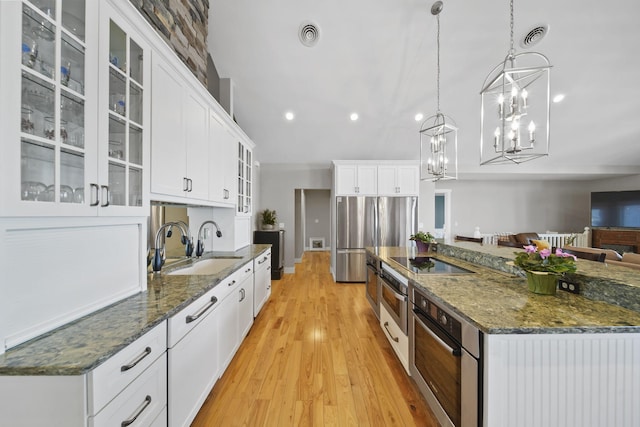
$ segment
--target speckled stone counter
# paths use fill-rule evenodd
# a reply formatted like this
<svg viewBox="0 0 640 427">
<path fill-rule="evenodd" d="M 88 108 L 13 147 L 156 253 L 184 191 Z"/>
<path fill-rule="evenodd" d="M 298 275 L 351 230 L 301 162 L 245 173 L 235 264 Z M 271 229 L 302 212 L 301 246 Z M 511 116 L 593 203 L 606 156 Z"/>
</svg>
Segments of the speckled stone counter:
<svg viewBox="0 0 640 427">
<path fill-rule="evenodd" d="M 368 252 L 374 255 L 410 280 L 410 286 L 417 287 L 428 295 L 466 319 L 488 334 L 519 334 L 538 333 L 543 334 L 566 333 L 640 333 L 640 313 L 618 306 L 561 291 L 554 296 L 537 295 L 528 291 L 526 279 L 510 272 L 489 268 L 448 255 L 440 247 L 438 254 L 428 254 L 449 263 L 471 270 L 473 274 L 448 275 L 444 274 L 414 274 L 390 258 L 394 256 L 406 256 L 410 258 L 415 257 L 415 248 L 382 247 L 384 248 L 368 248 Z M 507 254 L 513 252 L 513 248 L 507 248 Z M 507 255 L 504 263 L 511 258 Z"/>
<path fill-rule="evenodd" d="M 640 312 L 640 272 L 623 266 L 578 259 L 576 263 L 578 272 L 571 274 L 567 274 L 567 278 L 573 282 L 579 284 L 579 294 L 591 300 L 602 301 L 624 307 L 635 311 Z M 465 242 L 458 242 L 448 245 L 438 245 L 438 253 L 467 261 L 494 269 L 518 275 L 524 275 L 521 270 L 505 263 L 513 260 L 518 249 L 514 248 Z"/>
<path fill-rule="evenodd" d="M 0 375 L 78 375 L 86 373 L 98 366 L 113 355 L 208 291 L 226 277 L 271 247 L 271 244 L 252 245 L 235 252 L 208 252 L 202 259 L 211 258 L 232 257 L 237 258 L 237 262 L 215 275 L 187 276 L 180 275 L 152 274 L 148 275 L 148 291 L 137 294 L 11 349 L 0 356 Z M 188 266 L 196 260 L 185 260 L 162 269 L 165 271 Z"/>
</svg>

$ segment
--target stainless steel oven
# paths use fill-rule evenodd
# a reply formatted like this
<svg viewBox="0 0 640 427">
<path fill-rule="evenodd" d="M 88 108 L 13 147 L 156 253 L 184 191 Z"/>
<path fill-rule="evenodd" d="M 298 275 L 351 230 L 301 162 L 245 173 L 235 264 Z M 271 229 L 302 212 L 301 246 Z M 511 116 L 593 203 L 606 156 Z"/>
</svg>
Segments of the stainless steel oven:
<svg viewBox="0 0 640 427">
<path fill-rule="evenodd" d="M 380 313 L 379 309 L 381 290 L 381 285 L 378 279 L 378 272 L 380 263 L 378 259 L 371 255 L 367 254 L 366 261 L 367 273 L 365 290 L 367 299 L 369 302 L 377 318 L 380 319 Z"/>
<path fill-rule="evenodd" d="M 390 268 L 390 267 L 383 263 L 379 273 L 381 285 L 381 304 L 385 306 L 390 315 L 402 332 L 406 337 L 408 330 L 408 280 Z"/>
<path fill-rule="evenodd" d="M 409 350 L 410 373 L 443 427 L 479 427 L 482 421 L 482 333 L 470 323 L 427 296 L 416 288 L 412 288 L 411 302 L 412 310 L 410 325 Z"/>
</svg>

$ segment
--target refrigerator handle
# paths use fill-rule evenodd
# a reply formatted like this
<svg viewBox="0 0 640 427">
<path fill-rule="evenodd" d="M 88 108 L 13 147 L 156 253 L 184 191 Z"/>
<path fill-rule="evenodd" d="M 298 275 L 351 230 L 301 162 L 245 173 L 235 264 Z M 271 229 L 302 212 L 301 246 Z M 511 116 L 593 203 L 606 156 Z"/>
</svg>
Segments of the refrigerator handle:
<svg viewBox="0 0 640 427">
<path fill-rule="evenodd" d="M 379 222 L 378 203 L 378 199 L 376 198 L 374 202 L 374 209 L 373 207 L 374 213 L 374 242 L 376 247 L 378 247 L 380 243 L 379 240 L 380 231 L 379 230 Z"/>
</svg>

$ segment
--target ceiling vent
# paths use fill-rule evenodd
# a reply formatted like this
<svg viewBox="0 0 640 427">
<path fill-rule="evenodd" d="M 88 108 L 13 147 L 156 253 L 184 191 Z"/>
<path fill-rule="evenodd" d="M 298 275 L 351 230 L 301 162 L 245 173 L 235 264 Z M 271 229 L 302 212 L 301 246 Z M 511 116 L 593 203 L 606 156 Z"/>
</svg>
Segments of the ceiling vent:
<svg viewBox="0 0 640 427">
<path fill-rule="evenodd" d="M 299 38 L 302 44 L 308 47 L 312 47 L 316 45 L 318 41 L 320 35 L 320 31 L 318 27 L 314 24 L 310 22 L 305 22 L 300 25 L 299 31 Z"/>
<path fill-rule="evenodd" d="M 548 25 L 537 25 L 529 31 L 524 35 L 520 42 L 520 47 L 527 49 L 532 47 L 539 43 L 546 35 L 548 32 Z"/>
</svg>

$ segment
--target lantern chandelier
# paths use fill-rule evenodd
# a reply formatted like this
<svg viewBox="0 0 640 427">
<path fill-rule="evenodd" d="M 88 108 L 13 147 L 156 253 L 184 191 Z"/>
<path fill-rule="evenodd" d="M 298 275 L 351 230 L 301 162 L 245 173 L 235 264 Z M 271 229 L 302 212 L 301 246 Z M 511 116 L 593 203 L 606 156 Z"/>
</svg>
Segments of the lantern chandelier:
<svg viewBox="0 0 640 427">
<path fill-rule="evenodd" d="M 440 110 L 440 24 L 439 15 L 443 8 L 443 1 L 437 1 L 432 5 L 431 13 L 436 16 L 437 24 L 437 107 L 436 114 L 428 118 L 422 123 L 420 131 L 420 179 L 433 181 L 453 179 L 457 179 L 457 128 L 451 118 L 444 115 Z"/>
<path fill-rule="evenodd" d="M 513 0 L 510 0 L 510 49 L 504 61 L 496 66 L 486 78 L 481 91 L 481 121 L 480 164 L 518 164 L 548 155 L 549 151 L 550 87 L 550 62 L 544 55 L 536 52 L 515 53 L 514 44 L 514 11 Z"/>
</svg>

